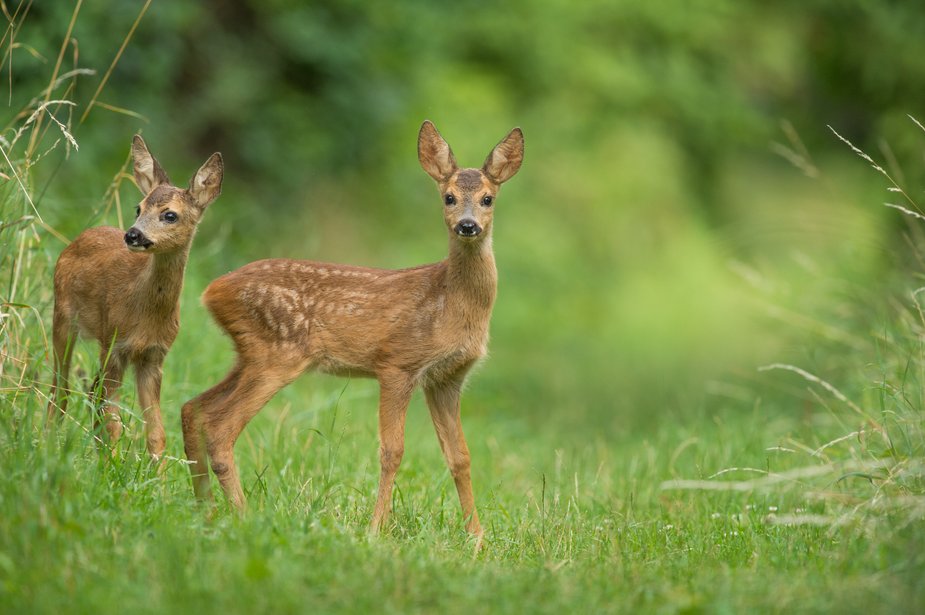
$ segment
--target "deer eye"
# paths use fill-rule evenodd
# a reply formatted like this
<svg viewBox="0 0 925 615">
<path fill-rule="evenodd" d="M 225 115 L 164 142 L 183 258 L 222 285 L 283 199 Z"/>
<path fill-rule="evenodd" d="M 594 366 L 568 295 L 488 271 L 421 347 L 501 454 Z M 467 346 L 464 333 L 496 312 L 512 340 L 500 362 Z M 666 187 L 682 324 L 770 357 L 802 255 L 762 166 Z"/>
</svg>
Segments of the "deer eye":
<svg viewBox="0 0 925 615">
<path fill-rule="evenodd" d="M 136 218 L 140 216 L 140 210 L 141 212 L 140 206 L 136 206 L 136 211 L 135 209 L 136 217 Z"/>
<path fill-rule="evenodd" d="M 454 196 L 451 194 L 446 194 L 444 198 L 444 201 L 446 205 L 451 205 L 455 204 L 456 200 Z"/>
<path fill-rule="evenodd" d="M 483 197 L 481 202 L 483 206 L 487 207 L 491 206 L 493 202 L 493 198 L 489 195 L 487 195 Z"/>
<path fill-rule="evenodd" d="M 166 222 L 170 223 L 174 223 L 178 221 L 178 216 L 175 212 L 171 211 L 167 211 L 162 214 L 161 219 Z"/>
</svg>

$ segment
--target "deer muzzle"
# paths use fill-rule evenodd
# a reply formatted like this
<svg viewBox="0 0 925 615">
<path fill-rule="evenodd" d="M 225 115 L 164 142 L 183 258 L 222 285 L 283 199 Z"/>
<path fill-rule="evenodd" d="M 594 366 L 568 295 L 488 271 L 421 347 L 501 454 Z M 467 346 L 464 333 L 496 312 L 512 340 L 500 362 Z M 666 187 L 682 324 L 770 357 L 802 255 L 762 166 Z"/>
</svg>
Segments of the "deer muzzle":
<svg viewBox="0 0 925 615">
<path fill-rule="evenodd" d="M 153 242 L 146 237 L 141 231 L 134 227 L 132 227 L 125 233 L 124 240 L 129 249 L 133 251 L 144 251 L 154 244 Z"/>
<path fill-rule="evenodd" d="M 462 219 L 454 228 L 454 232 L 463 237 L 476 237 L 482 232 L 482 228 L 473 220 L 469 219 Z"/>
</svg>

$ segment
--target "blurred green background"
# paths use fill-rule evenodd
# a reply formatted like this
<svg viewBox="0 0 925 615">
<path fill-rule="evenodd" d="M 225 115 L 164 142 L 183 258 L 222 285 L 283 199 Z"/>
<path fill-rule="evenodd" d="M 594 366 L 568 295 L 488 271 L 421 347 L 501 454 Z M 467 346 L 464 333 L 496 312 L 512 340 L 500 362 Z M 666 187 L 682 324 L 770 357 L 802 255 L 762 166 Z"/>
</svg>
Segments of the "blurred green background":
<svg viewBox="0 0 925 615">
<path fill-rule="evenodd" d="M 464 165 L 475 166 L 513 125 L 524 128 L 526 162 L 498 200 L 494 240 L 501 281 L 492 327 L 491 356 L 466 394 L 465 411 L 570 434 L 627 435 L 653 422 L 690 420 L 701 409 L 718 405 L 751 408 L 758 365 L 790 360 L 812 370 L 820 343 L 851 352 L 851 329 L 878 326 L 863 290 L 883 281 L 903 258 L 904 219 L 880 204 L 891 199 L 884 180 L 830 133 L 827 124 L 879 159 L 902 186 L 922 187 L 925 136 L 906 115 L 925 118 L 918 104 L 925 99 L 925 6 L 915 2 L 711 0 L 498 2 L 225 0 L 153 2 L 84 123 L 79 118 L 144 3 L 103 0 L 83 3 L 60 72 L 83 67 L 97 70 L 60 84 L 79 105 L 54 111 L 72 130 L 80 151 L 56 148 L 31 176 L 44 222 L 69 238 L 96 224 L 127 224 L 139 196 L 128 180 L 120 186 L 120 212 L 105 193 L 127 158 L 131 136 L 139 130 L 176 184 L 183 185 L 212 151 L 222 151 L 227 165 L 223 194 L 207 213 L 193 248 L 183 300 L 184 329 L 168 362 L 176 373 L 196 374 L 204 322 L 198 296 L 212 278 L 254 259 L 279 256 L 402 268 L 444 258 L 447 241 L 437 193 L 416 159 L 416 132 L 423 119 L 433 119 Z M 45 87 L 75 5 L 69 1 L 31 3 L 2 84 L 8 109 L 21 109 Z M 164 383 L 167 421 L 183 400 L 210 385 L 190 375 L 188 383 Z M 40 247 L 55 257 L 64 244 L 50 239 Z M 50 313 L 50 274 L 39 307 Z"/>
</svg>

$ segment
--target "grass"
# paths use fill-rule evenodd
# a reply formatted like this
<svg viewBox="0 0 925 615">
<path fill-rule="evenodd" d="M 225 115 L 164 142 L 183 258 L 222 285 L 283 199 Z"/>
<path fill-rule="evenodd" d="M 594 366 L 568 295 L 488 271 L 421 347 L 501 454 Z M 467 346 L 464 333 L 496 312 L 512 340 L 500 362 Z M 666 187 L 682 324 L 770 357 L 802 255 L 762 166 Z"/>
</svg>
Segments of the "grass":
<svg viewBox="0 0 925 615">
<path fill-rule="evenodd" d="M 464 397 L 464 422 L 472 451 L 474 485 L 487 543 L 478 553 L 462 529 L 456 494 L 419 395 L 409 410 L 405 458 L 396 486 L 393 523 L 382 537 L 367 534 L 378 474 L 374 383 L 309 376 L 284 390 L 247 428 L 236 451 L 251 510 L 244 517 L 195 505 L 181 451 L 179 405 L 222 377 L 232 360 L 231 351 L 196 300 L 213 273 L 204 255 L 218 255 L 227 236 L 204 233 L 195 244 L 184 291 L 181 334 L 165 365 L 163 404 L 171 459 L 163 479 L 153 474 L 144 458 L 140 421 L 129 374 L 120 399 L 128 428 L 115 457 L 101 455 L 93 437 L 86 394 L 74 392 L 70 415 L 55 429 L 45 430 L 51 270 L 64 238 L 48 222 L 64 207 L 35 175 L 76 136 L 70 118 L 52 122 L 44 113 L 71 113 L 70 104 L 40 106 L 71 96 L 76 72 L 57 94 L 45 91 L 11 122 L 24 136 L 0 142 L 8 158 L 0 191 L 0 612 L 556 612 L 916 612 L 925 608 L 925 434 L 923 415 L 925 317 L 910 287 L 906 274 L 849 281 L 794 258 L 784 281 L 739 262 L 736 267 L 758 290 L 748 295 L 720 271 L 703 228 L 671 248 L 685 256 L 687 285 L 666 289 L 661 277 L 678 261 L 669 255 L 605 289 L 567 286 L 587 255 L 569 242 L 593 244 L 592 227 L 608 227 L 609 217 L 581 198 L 587 214 L 601 215 L 542 254 L 529 252 L 536 239 L 499 228 L 503 293 L 496 314 L 495 355 Z M 696 364 L 710 359 L 703 347 L 726 327 L 752 344 L 806 360 L 758 372 L 752 356 L 730 351 L 718 376 Z M 122 168 L 98 206 L 103 222 L 120 223 Z M 625 356 L 650 356 L 619 377 L 610 363 L 617 340 L 631 342 Z M 89 380 L 94 370 L 95 348 L 81 343 L 74 358 Z M 542 229 L 560 223 L 548 212 L 523 214 Z M 773 324 L 740 324 L 760 317 L 740 313 L 756 302 Z M 842 234 L 870 225 L 844 214 Z M 631 338 L 614 320 L 628 320 L 644 332 Z M 538 310 L 551 285 L 568 291 Z M 673 203 L 681 187 L 663 186 L 658 198 Z M 597 275 L 612 266 L 610 253 L 600 251 Z M 588 374 L 618 379 L 618 387 L 603 387 Z M 709 330 L 689 332 L 691 321 L 708 318 Z M 628 147 L 658 148 L 665 144 L 644 141 Z M 656 236 L 676 223 L 667 214 Z M 686 297 L 705 287 L 710 291 L 685 304 Z M 540 331 L 552 341 L 530 346 Z M 829 257 L 844 236 L 823 247 Z M 660 188 L 638 183 L 640 195 Z"/>
<path fill-rule="evenodd" d="M 880 360 L 857 370 L 845 401 L 817 382 L 800 392 L 805 377 L 785 371 L 765 373 L 768 400 L 749 404 L 718 400 L 676 414 L 644 431 L 614 438 L 579 425 L 570 430 L 540 429 L 526 418 L 487 412 L 492 400 L 476 397 L 465 423 L 472 448 L 474 479 L 488 544 L 477 554 L 462 529 L 454 487 L 445 468 L 422 401 L 417 397 L 410 408 L 405 461 L 398 478 L 393 525 L 383 537 L 367 535 L 377 477 L 374 384 L 309 376 L 287 389 L 249 426 L 236 450 L 251 508 L 243 519 L 219 507 L 211 516 L 194 504 L 183 461 L 172 460 L 164 481 L 149 473 L 131 388 L 122 389 L 128 433 L 116 458 L 102 457 L 87 430 L 89 407 L 78 403 L 58 430 L 47 434 L 42 427 L 47 370 L 38 351 L 28 371 L 37 377 L 22 390 L 2 389 L 7 415 L 0 431 L 0 609 L 8 612 L 319 611 L 452 612 L 743 611 L 912 612 L 923 605 L 922 451 L 920 322 L 912 309 L 864 349 L 872 359 L 880 345 Z M 185 298 L 185 331 L 168 363 L 164 389 L 170 453 L 182 451 L 176 411 L 181 402 L 221 375 L 231 360 L 230 351 L 190 296 Z M 76 361 L 91 369 L 93 349 L 82 345 Z M 832 371 L 862 363 L 853 358 L 828 362 Z M 798 394 L 772 395 L 773 383 L 794 387 Z M 830 443 L 860 426 L 866 434 Z M 858 416 L 853 406 L 877 409 L 874 416 Z"/>
<path fill-rule="evenodd" d="M 419 402 L 409 418 L 408 449 L 397 487 L 394 525 L 384 537 L 367 536 L 377 472 L 372 389 L 351 383 L 342 397 L 335 387 L 326 399 L 315 392 L 331 383 L 311 382 L 291 389 L 253 422 L 237 451 L 252 509 L 243 519 L 220 510 L 210 518 L 193 504 L 184 466 L 178 461 L 169 467 L 165 483 L 149 473 L 140 441 L 128 442 L 117 460 L 102 459 L 80 424 L 80 414 L 50 438 L 29 417 L 41 417 L 41 408 L 18 414 L 2 433 L 0 500 L 0 576 L 4 609 L 14 612 L 198 610 L 208 612 L 326 610 L 555 612 L 696 610 L 721 611 L 911 610 L 922 603 L 921 519 L 909 521 L 906 508 L 876 509 L 833 523 L 854 501 L 871 502 L 884 483 L 882 477 L 824 475 L 741 491 L 680 491 L 659 488 L 665 480 L 708 476 L 724 468 L 751 465 L 777 472 L 807 463 L 807 455 L 769 451 L 768 433 L 806 430 L 799 422 L 779 419 L 765 431 L 750 428 L 764 421 L 764 410 L 689 418 L 689 423 L 660 428 L 645 439 L 572 441 L 549 434 L 524 436 L 524 426 L 486 416 L 466 417 L 473 445 L 474 475 L 488 546 L 476 555 L 461 528 L 455 494 Z M 179 434 L 174 420 L 170 448 L 178 447 Z M 748 471 L 727 476 L 751 478 Z"/>
</svg>

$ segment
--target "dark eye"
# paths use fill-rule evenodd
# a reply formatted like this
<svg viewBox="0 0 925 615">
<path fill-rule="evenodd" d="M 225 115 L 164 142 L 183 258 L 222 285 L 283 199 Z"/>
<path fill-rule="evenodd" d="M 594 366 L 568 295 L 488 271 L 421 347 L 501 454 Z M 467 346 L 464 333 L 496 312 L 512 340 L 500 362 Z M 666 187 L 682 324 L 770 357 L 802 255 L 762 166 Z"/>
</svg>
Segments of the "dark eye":
<svg viewBox="0 0 925 615">
<path fill-rule="evenodd" d="M 445 204 L 448 205 L 453 205 L 456 201 L 455 197 L 451 194 L 446 194 L 444 200 Z"/>
<path fill-rule="evenodd" d="M 135 210 L 136 216 L 136 218 L 140 216 L 140 206 L 136 206 L 136 212 Z"/>
<path fill-rule="evenodd" d="M 489 195 L 487 195 L 483 197 L 481 202 L 483 206 L 487 207 L 491 206 L 493 202 L 493 198 Z"/>
<path fill-rule="evenodd" d="M 163 221 L 170 223 L 175 223 L 178 219 L 178 215 L 174 212 L 168 211 L 163 213 L 161 217 Z"/>
</svg>

